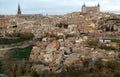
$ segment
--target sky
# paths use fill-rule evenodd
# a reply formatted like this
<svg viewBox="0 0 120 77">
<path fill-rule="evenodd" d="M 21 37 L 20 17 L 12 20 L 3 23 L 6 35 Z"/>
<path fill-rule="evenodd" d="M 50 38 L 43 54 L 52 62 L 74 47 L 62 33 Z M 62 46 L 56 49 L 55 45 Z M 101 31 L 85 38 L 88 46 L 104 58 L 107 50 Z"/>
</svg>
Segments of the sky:
<svg viewBox="0 0 120 77">
<path fill-rule="evenodd" d="M 98 4 L 99 2 L 100 6 L 100 10 L 103 12 L 111 12 L 115 13 L 120 14 L 120 0 L 0 0 L 0 13 L 1 15 L 4 14 L 6 15 L 17 14 L 17 10 L 18 6 L 19 3 L 22 11 L 22 14 L 47 14 L 51 15 L 56 14 L 64 14 L 68 13 L 81 11 L 81 8 L 84 3 L 87 5 L 85 6 L 94 6 Z"/>
</svg>

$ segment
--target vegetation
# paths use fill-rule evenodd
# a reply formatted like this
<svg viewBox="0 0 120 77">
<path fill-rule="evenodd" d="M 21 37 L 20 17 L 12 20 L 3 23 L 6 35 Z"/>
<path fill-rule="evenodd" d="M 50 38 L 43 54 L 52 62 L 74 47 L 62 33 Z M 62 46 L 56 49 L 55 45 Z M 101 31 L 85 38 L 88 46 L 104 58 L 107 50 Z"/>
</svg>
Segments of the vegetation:
<svg viewBox="0 0 120 77">
<path fill-rule="evenodd" d="M 14 25 L 13 28 L 17 28 L 17 25 Z"/>
<path fill-rule="evenodd" d="M 54 73 L 50 72 L 52 73 L 47 73 L 45 77 L 120 77 L 120 66 L 118 62 L 114 61 L 112 61 L 104 62 L 99 59 L 99 60 L 95 62 L 95 66 L 93 67 L 88 64 L 88 67 L 84 68 L 85 67 L 80 67 L 72 65 L 70 66 L 64 67 L 64 70 L 60 73 Z M 39 77 L 42 77 L 42 75 L 39 75 Z M 100 63 L 97 63 L 98 62 Z"/>
<path fill-rule="evenodd" d="M 50 34 L 50 37 L 57 37 L 57 34 Z"/>
<path fill-rule="evenodd" d="M 84 67 L 88 67 L 89 65 L 89 61 L 90 60 L 86 59 L 83 61 L 83 65 Z"/>
<path fill-rule="evenodd" d="M 106 25 L 106 31 L 112 31 L 110 32 L 114 31 L 114 26 L 109 27 L 111 26 L 107 27 Z"/>
<path fill-rule="evenodd" d="M 89 65 L 88 63 L 88 67 L 84 68 L 85 67 L 77 67 L 73 65 L 74 66 L 67 67 L 65 67 L 67 68 L 60 73 L 59 74 L 55 74 L 56 77 L 120 77 L 120 63 L 116 62 L 117 61 L 112 61 L 104 62 L 100 59 L 97 59 L 99 60 L 94 63 L 94 67 Z M 52 76 L 48 76 L 46 77 L 50 77 Z M 84 62 L 87 63 L 87 61 Z"/>
<path fill-rule="evenodd" d="M 4 58 L 0 64 L 0 73 L 3 73 L 11 77 L 14 77 L 27 75 L 31 75 L 31 63 L 28 61 L 31 50 L 33 46 L 31 45 L 25 48 L 16 48 L 12 49 L 8 52 L 6 53 Z"/>
<path fill-rule="evenodd" d="M 84 62 L 85 67 L 83 66 L 84 67 L 74 66 L 76 65 L 67 66 L 63 67 L 63 71 L 60 73 L 48 72 L 50 71 L 37 72 L 31 69 L 31 63 L 30 63 L 26 60 L 20 60 L 7 58 L 7 60 L 6 58 L 3 62 L 4 74 L 5 74 L 11 77 L 24 76 L 39 77 L 120 77 L 120 63 L 119 63 L 116 61 L 112 61 L 104 62 L 100 59 L 96 60 L 98 61 L 92 62 L 94 65 L 95 66 L 92 66 L 89 64 L 90 60 L 86 59 Z"/>
<path fill-rule="evenodd" d="M 24 60 L 8 59 L 5 59 L 3 62 L 3 66 L 2 66 L 4 70 L 4 74 L 5 74 L 10 77 L 14 77 L 23 76 L 30 75 L 31 71 L 31 64 L 28 62 Z"/>
<path fill-rule="evenodd" d="M 116 48 L 109 46 L 103 45 L 102 44 L 99 48 L 107 50 L 116 50 Z"/>
<path fill-rule="evenodd" d="M 68 28 L 68 24 L 66 23 L 60 23 L 55 26 L 58 26 L 60 28 L 64 27 L 62 28 Z"/>
<path fill-rule="evenodd" d="M 2 64 L 2 62 L 0 62 L 0 74 L 3 73 Z"/>
<path fill-rule="evenodd" d="M 64 39 L 64 36 L 63 35 L 59 35 L 58 37 L 57 35 L 57 39 Z"/>
<path fill-rule="evenodd" d="M 19 38 L 17 39 L 10 39 L 4 38 L 0 38 L 0 43 L 1 45 L 10 44 L 21 42 L 25 41 L 24 40 Z"/>
<path fill-rule="evenodd" d="M 36 71 L 32 71 L 31 76 L 34 77 L 39 77 L 38 73 Z"/>
<path fill-rule="evenodd" d="M 11 58 L 20 59 L 20 60 L 24 59 L 28 60 L 29 58 L 29 56 L 33 46 L 31 45 L 25 48 L 15 48 L 10 50 L 10 52 L 6 53 L 6 56 L 9 56 Z"/>
<path fill-rule="evenodd" d="M 110 40 L 113 42 L 120 43 L 120 40 L 114 39 Z"/>
<path fill-rule="evenodd" d="M 119 18 L 109 18 L 111 19 L 107 19 L 107 21 L 114 20 L 120 20 Z"/>
<path fill-rule="evenodd" d="M 7 33 L 6 36 L 9 37 L 18 37 L 22 39 L 27 39 L 25 40 L 30 39 L 31 39 L 35 36 L 33 35 L 35 34 L 27 32 L 24 32 L 20 33 L 13 33 L 11 34 Z"/>
<path fill-rule="evenodd" d="M 88 40 L 88 45 L 95 48 L 96 47 L 98 46 L 98 41 L 96 40 L 90 40 L 89 42 Z"/>
<path fill-rule="evenodd" d="M 34 35 L 33 33 L 23 32 L 25 33 L 21 33 L 17 36 L 21 38 L 20 39 L 30 40 L 31 39 L 35 36 Z"/>
<path fill-rule="evenodd" d="M 6 34 L 6 36 L 10 37 L 8 38 L 0 38 L 0 44 L 11 44 L 21 42 L 32 39 L 34 36 L 32 33 L 28 33 L 24 32 L 25 33 L 16 33 L 10 34 Z"/>
<path fill-rule="evenodd" d="M 72 37 L 76 37 L 76 35 L 74 34 L 68 34 L 67 33 L 66 38 Z"/>
<path fill-rule="evenodd" d="M 96 47 L 107 50 L 117 50 L 117 48 L 110 46 L 108 46 L 103 43 L 101 43 L 96 40 L 92 40 L 88 41 L 89 48 L 90 47 L 96 48 Z M 112 42 L 116 42 L 115 41 L 119 42 L 119 40 L 112 40 Z"/>
<path fill-rule="evenodd" d="M 46 33 L 46 37 L 49 37 L 54 38 L 52 37 L 59 39 L 64 39 L 64 35 L 60 35 L 54 34 Z"/>
</svg>

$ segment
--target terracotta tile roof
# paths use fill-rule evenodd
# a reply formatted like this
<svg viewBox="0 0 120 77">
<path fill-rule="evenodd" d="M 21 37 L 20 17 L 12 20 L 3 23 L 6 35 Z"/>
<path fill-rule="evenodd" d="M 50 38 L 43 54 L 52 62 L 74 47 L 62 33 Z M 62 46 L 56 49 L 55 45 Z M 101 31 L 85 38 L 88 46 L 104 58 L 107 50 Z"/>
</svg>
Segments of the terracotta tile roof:
<svg viewBox="0 0 120 77">
<path fill-rule="evenodd" d="M 47 47 L 51 47 L 55 45 L 56 44 L 56 40 L 54 40 L 54 41 L 47 45 Z"/>
<path fill-rule="evenodd" d="M 60 47 L 58 46 L 53 47 L 57 49 Z"/>
<path fill-rule="evenodd" d="M 30 55 L 35 55 L 34 51 L 33 53 L 32 51 Z"/>
</svg>

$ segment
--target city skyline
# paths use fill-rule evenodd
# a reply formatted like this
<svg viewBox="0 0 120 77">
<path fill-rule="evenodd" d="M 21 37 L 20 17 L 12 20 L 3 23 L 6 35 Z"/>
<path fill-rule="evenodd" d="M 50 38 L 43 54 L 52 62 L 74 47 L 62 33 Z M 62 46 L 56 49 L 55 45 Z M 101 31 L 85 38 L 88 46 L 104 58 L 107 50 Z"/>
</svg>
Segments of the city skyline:
<svg viewBox="0 0 120 77">
<path fill-rule="evenodd" d="M 12 14 L 17 14 L 17 8 L 19 3 L 22 11 L 22 14 L 53 14 L 51 15 L 56 14 L 64 14 L 74 12 L 81 11 L 81 8 L 84 3 L 87 5 L 85 6 L 94 6 L 98 4 L 99 2 L 100 6 L 101 9 L 99 9 L 103 12 L 111 12 L 115 13 L 120 14 L 120 9 L 118 8 L 120 8 L 119 4 L 120 6 L 120 1 L 118 0 L 114 0 L 114 3 L 113 0 L 93 0 L 95 1 L 91 0 L 69 0 L 71 1 L 65 0 L 59 0 L 61 1 L 53 0 L 35 0 L 37 1 L 31 0 L 32 1 L 24 0 L 0 0 L 0 12 L 1 16 L 3 14 L 7 15 Z"/>
</svg>

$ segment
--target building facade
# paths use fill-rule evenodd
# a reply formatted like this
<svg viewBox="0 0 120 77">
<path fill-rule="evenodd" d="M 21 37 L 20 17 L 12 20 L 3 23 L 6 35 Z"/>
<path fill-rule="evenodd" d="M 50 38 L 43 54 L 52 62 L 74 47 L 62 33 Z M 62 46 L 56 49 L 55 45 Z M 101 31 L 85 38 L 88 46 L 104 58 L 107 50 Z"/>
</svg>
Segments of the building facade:
<svg viewBox="0 0 120 77">
<path fill-rule="evenodd" d="M 85 3 L 82 7 L 82 12 L 85 13 L 99 13 L 100 11 L 100 7 L 99 2 L 97 6 L 86 6 Z"/>
</svg>

